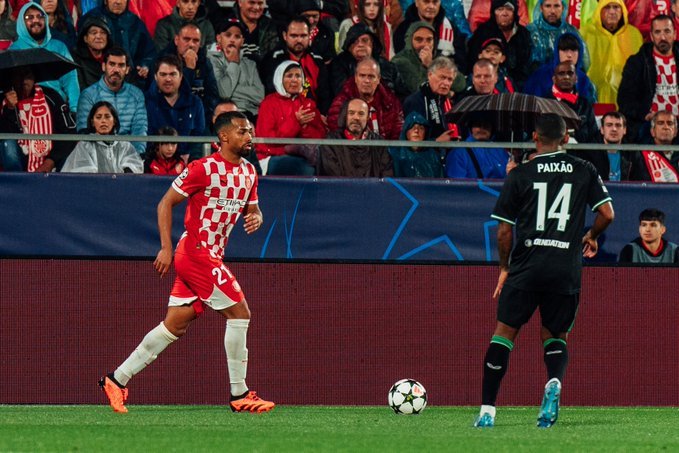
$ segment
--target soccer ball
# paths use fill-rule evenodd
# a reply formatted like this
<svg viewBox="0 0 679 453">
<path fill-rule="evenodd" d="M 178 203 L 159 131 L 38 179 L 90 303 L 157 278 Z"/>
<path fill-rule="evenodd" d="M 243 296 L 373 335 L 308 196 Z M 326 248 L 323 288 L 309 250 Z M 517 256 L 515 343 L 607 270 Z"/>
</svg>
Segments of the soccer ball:
<svg viewBox="0 0 679 453">
<path fill-rule="evenodd" d="M 418 414 L 424 410 L 427 404 L 427 394 L 425 388 L 418 382 L 412 379 L 402 379 L 395 383 L 391 388 L 388 394 L 388 404 L 393 409 L 396 414 L 405 414 L 409 415 Z"/>
</svg>

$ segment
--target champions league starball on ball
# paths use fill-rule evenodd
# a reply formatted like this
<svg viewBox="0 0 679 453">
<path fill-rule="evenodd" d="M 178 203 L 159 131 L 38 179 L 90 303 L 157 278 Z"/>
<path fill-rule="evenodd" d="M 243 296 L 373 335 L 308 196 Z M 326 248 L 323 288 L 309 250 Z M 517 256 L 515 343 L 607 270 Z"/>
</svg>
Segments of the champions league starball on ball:
<svg viewBox="0 0 679 453">
<path fill-rule="evenodd" d="M 388 404 L 393 409 L 396 414 L 400 414 L 411 415 L 418 414 L 424 410 L 427 404 L 427 394 L 425 388 L 418 382 L 412 379 L 402 379 L 394 384 L 391 388 L 388 394 Z"/>
</svg>

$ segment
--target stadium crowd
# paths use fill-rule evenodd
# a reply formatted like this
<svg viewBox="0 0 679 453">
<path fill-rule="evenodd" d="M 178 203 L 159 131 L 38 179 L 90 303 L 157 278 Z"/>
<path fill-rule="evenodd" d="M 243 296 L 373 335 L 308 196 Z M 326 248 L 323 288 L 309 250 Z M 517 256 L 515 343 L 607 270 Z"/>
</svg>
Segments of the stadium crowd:
<svg viewBox="0 0 679 453">
<path fill-rule="evenodd" d="M 247 114 L 259 138 L 290 138 L 358 140 L 469 141 L 469 148 L 377 147 L 323 144 L 319 146 L 258 144 L 249 159 L 267 175 L 401 176 L 408 177 L 502 178 L 524 157 L 501 148 L 481 148 L 473 142 L 527 140 L 527 135 L 509 135 L 486 117 L 473 116 L 454 124 L 446 114 L 465 97 L 506 93 L 524 93 L 556 100 L 570 106 L 580 118 L 580 127 L 570 132 L 571 142 L 611 144 L 610 150 L 577 150 L 578 156 L 591 161 L 605 180 L 679 183 L 679 152 L 619 152 L 621 143 L 670 145 L 676 142 L 679 110 L 679 45 L 676 41 L 679 11 L 676 0 L 473 0 L 467 14 L 461 0 L 38 0 L 0 0 L 0 47 L 5 50 L 43 48 L 76 62 L 80 67 L 52 80 L 37 80 L 31 65 L 3 72 L 0 133 L 200 136 L 209 135 L 218 105 L 230 105 Z M 201 143 L 121 143 L 103 139 L 99 141 L 2 140 L 0 149 L 2 171 L 144 172 L 175 175 L 206 151 Z"/>
</svg>

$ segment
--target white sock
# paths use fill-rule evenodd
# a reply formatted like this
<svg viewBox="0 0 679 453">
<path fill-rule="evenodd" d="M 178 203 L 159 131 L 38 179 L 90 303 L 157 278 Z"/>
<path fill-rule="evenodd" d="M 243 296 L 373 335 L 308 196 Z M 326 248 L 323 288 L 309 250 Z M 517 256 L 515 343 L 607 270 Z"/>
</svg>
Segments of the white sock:
<svg viewBox="0 0 679 453">
<path fill-rule="evenodd" d="M 245 382 L 247 372 L 248 352 L 246 345 L 246 340 L 249 323 L 249 319 L 228 319 L 225 335 L 225 347 L 227 359 L 230 382 L 230 391 L 233 396 L 238 396 L 247 392 L 248 388 Z"/>
<path fill-rule="evenodd" d="M 163 321 L 160 324 L 149 332 L 147 334 L 139 345 L 132 353 L 114 372 L 114 377 L 121 385 L 126 386 L 129 380 L 135 375 L 151 364 L 164 349 L 170 344 L 179 338 L 174 335 L 164 326 Z"/>
<path fill-rule="evenodd" d="M 487 413 L 492 416 L 491 417 L 495 418 L 496 414 L 496 408 L 495 406 L 487 405 L 481 405 L 480 411 L 480 415 L 484 415 L 482 414 Z"/>
</svg>

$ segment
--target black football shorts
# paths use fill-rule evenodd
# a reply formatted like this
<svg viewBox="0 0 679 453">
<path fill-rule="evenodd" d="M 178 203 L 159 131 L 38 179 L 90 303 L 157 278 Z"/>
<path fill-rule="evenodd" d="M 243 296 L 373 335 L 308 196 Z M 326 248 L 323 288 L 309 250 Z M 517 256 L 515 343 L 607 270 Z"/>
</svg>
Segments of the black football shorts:
<svg viewBox="0 0 679 453">
<path fill-rule="evenodd" d="M 542 325 L 554 335 L 570 331 L 574 323 L 579 303 L 579 293 L 569 295 L 540 291 L 527 291 L 518 289 L 505 284 L 499 297 L 497 313 L 498 321 L 517 329 L 529 321 L 535 311 L 539 306 Z"/>
</svg>

